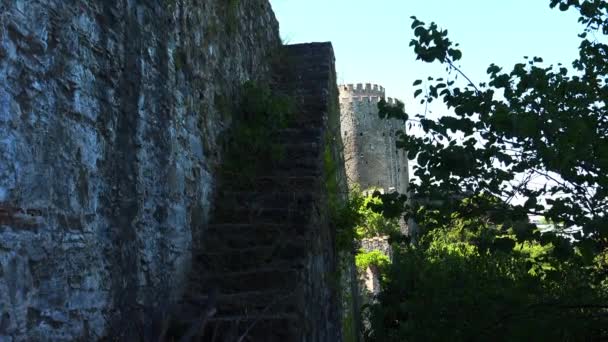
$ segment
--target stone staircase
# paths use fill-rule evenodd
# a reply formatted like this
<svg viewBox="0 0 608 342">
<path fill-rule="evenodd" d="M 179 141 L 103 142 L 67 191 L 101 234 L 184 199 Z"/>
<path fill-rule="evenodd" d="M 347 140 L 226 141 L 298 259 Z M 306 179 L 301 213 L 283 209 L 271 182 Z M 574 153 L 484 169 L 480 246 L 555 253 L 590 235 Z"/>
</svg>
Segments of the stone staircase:
<svg viewBox="0 0 608 342">
<path fill-rule="evenodd" d="M 211 220 L 204 234 L 202 245 L 194 260 L 193 270 L 183 302 L 184 310 L 201 311 L 201 301 L 212 301 L 216 311 L 208 320 L 203 333 L 203 341 L 300 341 L 327 340 L 316 331 L 314 320 L 328 320 L 322 317 L 310 317 L 316 311 L 312 297 L 323 297 L 313 293 L 323 286 L 314 279 L 315 253 L 331 253 L 319 249 L 333 249 L 332 241 L 319 232 L 318 223 L 324 196 L 323 165 L 324 138 L 327 115 L 327 92 L 322 91 L 330 81 L 322 78 L 310 80 L 306 74 L 313 68 L 317 57 L 310 45 L 302 45 L 288 50 L 293 54 L 304 54 L 291 81 L 297 90 L 298 112 L 292 123 L 276 135 L 276 143 L 284 147 L 286 155 L 261 174 L 252 175 L 252 181 L 246 184 L 229 178 L 221 179 L 218 186 Z M 333 70 L 333 52 L 330 66 Z"/>
<path fill-rule="evenodd" d="M 216 311 L 205 334 L 211 337 L 219 334 L 224 339 L 227 332 L 235 341 L 242 336 L 246 336 L 245 341 L 291 341 L 301 329 L 299 325 L 304 318 L 300 316 L 303 310 L 300 302 L 302 278 L 309 249 L 308 222 L 316 194 L 311 190 L 318 188 L 319 177 L 311 176 L 318 173 L 321 163 L 310 162 L 306 167 L 296 158 L 287 158 L 284 164 L 284 170 L 293 172 L 262 177 L 253 187 L 243 189 L 240 185 L 234 186 L 228 182 L 222 184 L 216 200 L 214 216 L 206 231 L 201 253 L 196 256 L 195 263 L 199 269 L 191 278 L 192 283 L 191 290 L 194 294 L 209 293 L 217 288 Z M 303 139 L 318 139 L 314 135 Z M 293 150 L 288 149 L 287 156 L 291 156 Z M 316 148 L 311 143 L 310 153 Z"/>
</svg>

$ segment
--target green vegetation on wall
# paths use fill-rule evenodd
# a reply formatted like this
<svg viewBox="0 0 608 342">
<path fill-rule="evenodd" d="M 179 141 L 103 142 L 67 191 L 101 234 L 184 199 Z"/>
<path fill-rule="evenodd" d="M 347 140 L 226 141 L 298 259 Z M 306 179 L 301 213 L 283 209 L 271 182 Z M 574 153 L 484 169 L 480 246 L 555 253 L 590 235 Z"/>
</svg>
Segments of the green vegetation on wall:
<svg viewBox="0 0 608 342">
<path fill-rule="evenodd" d="M 357 212 L 360 218 L 361 218 L 356 227 L 356 236 L 358 240 L 366 238 L 385 236 L 393 236 L 399 233 L 399 226 L 397 218 L 387 218 L 384 212 L 383 201 L 376 189 L 366 189 L 367 196 L 355 186 L 351 193 L 351 198 L 357 199 L 356 202 L 358 205 Z"/>
<path fill-rule="evenodd" d="M 375 267 L 381 271 L 385 269 L 389 266 L 390 260 L 388 256 L 380 251 L 374 250 L 368 252 L 364 250 L 360 250 L 358 254 L 355 256 L 355 260 L 357 268 L 359 272 L 364 272 L 370 267 Z"/>
<path fill-rule="evenodd" d="M 224 7 L 225 5 L 225 16 L 226 20 L 225 25 L 226 31 L 229 35 L 235 33 L 238 27 L 238 11 L 240 3 L 240 0 L 225 0 Z"/>
<path fill-rule="evenodd" d="M 326 142 L 324 150 L 324 165 L 325 183 L 328 199 L 328 206 L 331 224 L 336 229 L 336 252 L 350 252 L 354 251 L 354 244 L 356 236 L 356 227 L 360 219 L 360 215 L 357 211 L 361 198 L 357 197 L 353 197 L 343 200 L 337 174 L 340 166 L 335 162 L 330 143 Z"/>
<path fill-rule="evenodd" d="M 223 111 L 225 116 L 232 118 L 233 124 L 225 136 L 227 140 L 227 148 L 222 171 L 226 177 L 230 177 L 244 184 L 250 183 L 254 181 L 253 177 L 263 171 L 272 167 L 284 157 L 285 152 L 284 147 L 277 143 L 276 138 L 280 130 L 287 127 L 295 112 L 295 101 L 289 96 L 273 92 L 268 85 L 261 85 L 248 81 L 242 86 L 240 104 L 231 113 L 227 113 L 230 107 L 222 96 L 217 96 L 216 103 L 219 110 Z"/>
</svg>

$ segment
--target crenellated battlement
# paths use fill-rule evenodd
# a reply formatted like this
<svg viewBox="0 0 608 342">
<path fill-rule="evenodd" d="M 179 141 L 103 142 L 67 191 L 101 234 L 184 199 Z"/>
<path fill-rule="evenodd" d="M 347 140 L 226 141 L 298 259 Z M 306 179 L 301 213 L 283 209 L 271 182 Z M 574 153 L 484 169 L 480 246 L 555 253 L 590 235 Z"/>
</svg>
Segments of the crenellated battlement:
<svg viewBox="0 0 608 342">
<path fill-rule="evenodd" d="M 370 97 L 385 97 L 385 91 L 384 87 L 376 84 L 366 83 L 358 83 L 356 84 L 344 84 L 339 86 L 341 96 L 348 96 L 353 97 L 357 96 Z"/>
<path fill-rule="evenodd" d="M 340 90 L 340 99 L 345 102 L 360 103 L 378 103 L 381 99 L 385 99 L 387 103 L 392 105 L 397 104 L 398 99 L 390 97 L 385 97 L 385 91 L 383 86 L 371 83 L 350 83 L 338 85 L 338 89 Z"/>
<path fill-rule="evenodd" d="M 394 120 L 382 119 L 379 115 L 378 103 L 382 100 L 386 101 L 387 106 L 396 106 L 400 101 L 393 97 L 386 97 L 385 88 L 379 85 L 370 83 L 342 84 L 338 86 L 340 93 L 340 126 L 342 138 L 344 145 L 344 154 L 347 178 L 351 187 L 356 186 L 362 188 L 364 195 L 377 191 L 383 194 L 387 194 L 395 192 L 407 194 L 409 180 L 408 173 L 409 169 L 407 155 L 397 147 L 398 136 L 396 132 L 406 130 L 405 123 L 401 120 Z M 370 304 L 373 300 L 373 295 L 378 293 L 381 289 L 380 274 L 375 266 L 359 272 L 361 289 L 365 289 L 362 301 Z M 365 252 L 378 251 L 392 259 L 392 250 L 388 236 L 377 236 L 372 238 L 362 239 L 358 247 Z M 404 224 L 400 221 L 400 229 Z"/>
<path fill-rule="evenodd" d="M 408 160 L 404 154 L 397 152 L 395 131 L 405 129 L 403 120 L 382 120 L 378 114 L 378 103 L 384 99 L 389 106 L 396 106 L 400 101 L 395 97 L 386 97 L 385 88 L 377 84 L 369 83 L 359 83 L 355 84 L 342 84 L 338 86 L 340 92 L 341 124 L 343 139 L 346 143 L 344 155 L 350 162 L 346 163 L 348 176 L 351 181 L 356 182 L 364 188 L 380 188 L 387 192 L 397 191 L 404 194 L 407 190 L 408 176 Z"/>
<path fill-rule="evenodd" d="M 352 102 L 369 103 L 377 103 L 383 98 L 376 96 L 354 96 L 350 97 L 342 97 L 342 99 Z M 397 99 L 389 97 L 385 98 L 385 100 L 388 104 L 393 105 L 397 104 L 398 100 L 398 99 Z"/>
<path fill-rule="evenodd" d="M 378 103 L 381 99 L 385 99 L 386 103 L 393 105 L 397 103 L 398 99 L 390 97 L 385 97 L 385 88 L 377 84 L 365 83 L 359 83 L 355 84 L 345 84 L 339 85 L 340 97 L 340 102 L 350 102 L 356 104 L 363 104 L 370 103 L 374 104 Z"/>
</svg>

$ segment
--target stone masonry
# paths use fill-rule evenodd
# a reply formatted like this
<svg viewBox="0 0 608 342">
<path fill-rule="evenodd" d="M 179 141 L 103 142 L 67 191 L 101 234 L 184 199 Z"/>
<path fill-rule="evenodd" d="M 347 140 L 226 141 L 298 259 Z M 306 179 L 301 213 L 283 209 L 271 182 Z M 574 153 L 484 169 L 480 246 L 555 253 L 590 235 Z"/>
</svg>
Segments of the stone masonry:
<svg viewBox="0 0 608 342">
<path fill-rule="evenodd" d="M 349 184 L 359 184 L 362 190 L 370 188 L 379 188 L 387 192 L 396 191 L 403 194 L 407 193 L 408 175 L 408 161 L 405 151 L 396 149 L 396 131 L 405 131 L 405 123 L 398 120 L 379 119 L 377 106 L 378 102 L 386 97 L 383 86 L 368 84 L 356 84 L 339 85 L 342 135 L 345 147 L 345 156 L 346 168 Z M 389 104 L 395 103 L 394 99 L 386 98 Z"/>
<path fill-rule="evenodd" d="M 396 100 L 392 98 L 385 98 L 385 90 L 382 86 L 367 83 L 365 84 L 352 84 L 340 85 L 340 102 L 342 137 L 345 148 L 345 163 L 349 186 L 359 185 L 362 190 L 373 188 L 385 193 L 395 191 L 402 194 L 406 194 L 409 180 L 408 173 L 408 161 L 406 152 L 396 147 L 397 132 L 406 130 L 405 122 L 393 119 L 379 119 L 377 104 L 381 99 L 385 99 L 388 104 L 395 104 Z M 373 266 L 359 274 L 362 292 L 362 302 L 367 303 L 372 300 L 372 296 L 380 292 L 379 271 Z M 392 253 L 387 237 L 373 237 L 361 241 L 361 249 L 366 252 L 378 250 L 390 257 Z M 407 229 L 405 222 L 400 220 L 401 230 L 405 233 Z"/>
<path fill-rule="evenodd" d="M 377 294 L 381 291 L 380 282 L 380 271 L 374 266 L 372 266 L 360 274 L 361 288 L 367 290 L 367 292 L 363 292 L 364 297 L 362 301 L 368 304 L 371 298 L 366 298 Z M 374 237 L 361 240 L 361 249 L 366 252 L 368 252 L 376 250 L 381 252 L 392 259 L 392 250 L 388 242 L 388 238 L 388 236 Z"/>
<path fill-rule="evenodd" d="M 229 107 L 238 101 L 240 84 L 249 79 L 262 80 L 269 75 L 270 56 L 280 47 L 277 22 L 267 0 L 228 1 L 152 0 L 1 0 L 0 5 L 0 341 L 94 341 L 107 334 L 131 341 L 147 309 L 179 298 L 191 263 L 192 251 L 203 237 L 212 205 L 216 177 L 214 171 L 222 158 L 217 136 L 230 124 Z"/>
<path fill-rule="evenodd" d="M 286 47 L 286 63 L 291 64 L 284 73 L 284 84 L 278 88 L 293 89 L 298 112 L 289 127 L 279 132 L 275 143 L 285 147 L 286 155 L 262 171 L 256 171 L 251 182 L 244 183 L 231 177 L 220 179 L 212 217 L 201 248 L 196 254 L 195 262 L 181 312 L 191 311 L 200 315 L 200 301 L 213 296 L 217 311 L 210 319 L 203 334 L 203 341 L 233 342 L 242 338 L 246 341 L 273 342 L 293 341 L 310 342 L 341 341 L 339 305 L 339 289 L 332 285 L 330 275 L 336 273 L 337 259 L 334 250 L 335 232 L 329 221 L 325 183 L 323 150 L 328 142 L 332 147 L 341 145 L 339 140 L 332 140 L 330 122 L 339 120 L 338 109 L 331 106 L 337 103 L 333 49 L 329 43 L 291 45 Z M 340 179 L 346 189 L 346 178 Z M 334 155 L 340 161 L 342 156 Z"/>
</svg>

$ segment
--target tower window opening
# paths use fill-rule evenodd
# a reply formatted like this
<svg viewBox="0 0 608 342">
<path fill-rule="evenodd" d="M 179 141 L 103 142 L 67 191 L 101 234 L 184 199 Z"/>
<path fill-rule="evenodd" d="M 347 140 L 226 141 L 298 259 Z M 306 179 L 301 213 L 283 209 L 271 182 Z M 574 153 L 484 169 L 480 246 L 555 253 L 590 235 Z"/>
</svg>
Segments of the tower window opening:
<svg viewBox="0 0 608 342">
<path fill-rule="evenodd" d="M 362 132 L 358 135 L 363 136 L 363 133 Z"/>
</svg>

